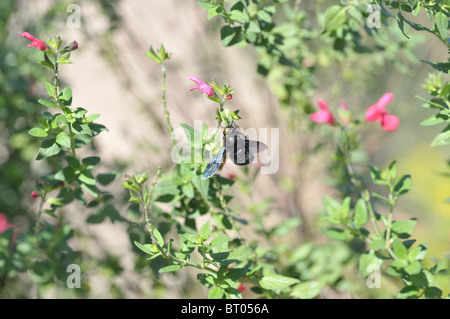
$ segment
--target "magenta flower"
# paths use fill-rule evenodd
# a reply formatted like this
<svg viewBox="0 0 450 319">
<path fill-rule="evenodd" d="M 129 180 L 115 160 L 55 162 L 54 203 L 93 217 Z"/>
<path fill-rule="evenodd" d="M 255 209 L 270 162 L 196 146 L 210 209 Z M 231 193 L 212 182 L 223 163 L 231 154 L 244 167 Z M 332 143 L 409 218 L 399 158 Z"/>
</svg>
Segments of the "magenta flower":
<svg viewBox="0 0 450 319">
<path fill-rule="evenodd" d="M 199 87 L 195 87 L 190 89 L 190 91 L 192 91 L 198 89 L 203 93 L 204 93 L 211 97 L 214 95 L 213 90 L 211 86 L 201 81 L 198 77 L 194 76 L 190 76 L 188 79 L 193 81 L 199 85 Z"/>
<path fill-rule="evenodd" d="M 330 124 L 330 125 L 334 124 L 334 119 L 328 107 L 328 106 L 324 100 L 320 99 L 317 103 L 321 111 L 310 114 L 310 119 L 315 122 L 326 123 Z"/>
<path fill-rule="evenodd" d="M 35 47 L 41 51 L 45 51 L 47 48 L 44 41 L 37 39 L 27 32 L 24 32 L 19 34 L 32 42 L 26 46 L 31 47 Z"/>
<path fill-rule="evenodd" d="M 9 223 L 6 215 L 2 213 L 0 213 L 0 234 L 1 234 L 8 229 L 12 228 L 16 228 L 15 227 L 14 225 Z M 12 241 L 14 241 L 17 234 L 17 230 L 16 229 L 11 240 Z"/>
<path fill-rule="evenodd" d="M 395 131 L 399 125 L 399 121 L 398 117 L 394 115 L 390 115 L 388 111 L 385 110 L 386 106 L 391 102 L 395 95 L 391 93 L 386 93 L 374 104 L 366 110 L 365 118 L 367 122 L 373 121 L 377 121 L 381 124 L 384 131 Z"/>
<path fill-rule="evenodd" d="M 390 113 L 385 112 L 379 119 L 378 117 L 378 122 L 381 124 L 384 131 L 394 131 L 398 128 L 399 124 L 399 120 L 397 116 L 393 115 L 388 114 Z"/>
</svg>

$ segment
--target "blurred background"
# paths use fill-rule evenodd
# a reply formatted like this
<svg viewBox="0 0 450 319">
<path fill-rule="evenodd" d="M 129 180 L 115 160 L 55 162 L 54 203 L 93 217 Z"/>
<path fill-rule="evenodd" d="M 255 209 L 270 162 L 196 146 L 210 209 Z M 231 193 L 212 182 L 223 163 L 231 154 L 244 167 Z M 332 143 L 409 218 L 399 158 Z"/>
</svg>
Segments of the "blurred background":
<svg viewBox="0 0 450 319">
<path fill-rule="evenodd" d="M 172 146 L 163 114 L 161 99 L 161 67 L 143 55 L 151 45 L 158 49 L 161 43 L 173 56 L 167 63 L 167 105 L 175 129 L 183 122 L 193 126 L 196 119 L 215 127 L 215 104 L 196 92 L 188 91 L 196 85 L 187 78 L 194 75 L 206 82 L 213 80 L 220 84 L 226 81 L 235 89 L 229 109 L 240 109 L 241 128 L 280 128 L 279 155 L 280 171 L 273 175 L 257 175 L 256 182 L 244 183 L 230 191 L 235 196 L 234 205 L 248 207 L 272 199 L 272 213 L 265 223 L 276 223 L 288 217 L 302 217 L 301 236 L 321 238 L 315 226 L 323 211 L 322 195 L 333 196 L 333 186 L 328 177 L 330 158 L 333 153 L 333 145 L 321 136 L 331 135 L 332 128 L 312 124 L 304 112 L 302 120 L 292 121 L 292 109 L 315 111 L 317 99 L 325 99 L 331 108 L 336 108 L 343 99 L 355 117 L 363 119 L 365 109 L 375 103 L 386 91 L 396 94 L 388 109 L 400 119 L 399 129 L 394 133 L 383 132 L 376 122 L 358 128 L 363 137 L 361 159 L 385 168 L 395 158 L 400 174 L 411 173 L 413 184 L 411 191 L 399 200 L 395 219 L 419 218 L 414 237 L 429 245 L 428 259 L 443 258 L 450 251 L 450 187 L 447 161 L 450 157 L 449 147 L 430 147 L 431 140 L 443 127 L 424 127 L 419 124 L 433 113 L 421 107 L 422 102 L 414 95 L 428 96 L 420 87 L 432 67 L 419 60 L 444 61 L 449 57 L 445 48 L 437 39 L 416 32 L 409 41 L 394 27 L 392 33 L 402 44 L 383 53 L 352 55 L 340 60 L 330 54 L 331 44 L 311 45 L 311 54 L 307 62 L 315 68 L 314 90 L 305 89 L 305 96 L 295 100 L 285 98 L 286 92 L 277 86 L 280 74 L 272 73 L 265 77 L 257 72 L 258 53 L 252 45 L 223 48 L 220 38 L 221 19 L 207 19 L 206 11 L 194 1 L 178 0 L 158 0 L 110 1 L 76 1 L 81 11 L 81 28 L 68 28 L 67 20 L 73 12 L 67 10 L 72 1 L 1 1 L 0 6 L 0 28 L 3 35 L 0 40 L 0 209 L 21 232 L 28 229 L 33 222 L 38 203 L 29 198 L 37 178 L 51 169 L 47 164 L 35 161 L 39 144 L 27 133 L 43 109 L 36 101 L 44 92 L 43 80 L 51 78 L 36 62 L 43 54 L 37 50 L 26 47 L 27 41 L 17 34 L 26 31 L 41 39 L 59 34 L 67 43 L 76 39 L 80 48 L 71 55 L 74 64 L 61 66 L 61 81 L 73 89 L 73 105 L 85 108 L 91 113 L 101 113 L 99 121 L 109 129 L 95 139 L 104 167 L 128 174 L 145 170 L 154 175 L 159 164 L 166 172 L 174 167 L 169 154 Z M 70 242 L 75 248 L 117 264 L 120 276 L 100 266 L 89 276 L 90 298 L 127 297 L 203 297 L 205 292 L 201 286 L 188 293 L 176 284 L 183 280 L 185 287 L 192 287 L 195 280 L 188 271 L 180 279 L 169 275 L 158 278 L 168 289 L 160 292 L 152 286 L 151 279 L 136 273 L 125 226 L 108 222 L 96 225 L 85 225 L 89 212 L 79 210 L 80 206 L 65 216 L 84 234 Z M 319 14 L 333 1 L 300 2 L 300 8 L 316 25 Z M 126 194 L 120 189 L 120 177 L 111 190 L 121 214 L 126 214 Z M 248 181 L 239 167 L 226 163 L 222 175 L 236 174 L 238 180 Z M 251 238 L 254 231 L 250 223 L 243 230 L 243 234 Z M 15 286 L 3 293 L 14 295 L 24 287 Z M 57 291 L 49 289 L 44 297 L 56 297 Z M 248 169 L 251 175 L 258 169 L 252 164 Z M 55 221 L 49 216 L 44 216 L 50 223 Z"/>
</svg>

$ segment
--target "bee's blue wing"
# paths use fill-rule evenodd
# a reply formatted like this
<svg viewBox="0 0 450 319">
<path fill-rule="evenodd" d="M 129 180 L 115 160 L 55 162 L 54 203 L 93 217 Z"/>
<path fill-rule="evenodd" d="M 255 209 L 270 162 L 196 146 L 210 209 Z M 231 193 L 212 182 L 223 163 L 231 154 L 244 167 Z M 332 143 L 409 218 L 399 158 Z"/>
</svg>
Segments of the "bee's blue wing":
<svg viewBox="0 0 450 319">
<path fill-rule="evenodd" d="M 220 151 L 216 154 L 206 168 L 203 174 L 203 179 L 207 179 L 214 175 L 219 169 L 224 161 L 226 147 L 222 147 Z"/>
</svg>

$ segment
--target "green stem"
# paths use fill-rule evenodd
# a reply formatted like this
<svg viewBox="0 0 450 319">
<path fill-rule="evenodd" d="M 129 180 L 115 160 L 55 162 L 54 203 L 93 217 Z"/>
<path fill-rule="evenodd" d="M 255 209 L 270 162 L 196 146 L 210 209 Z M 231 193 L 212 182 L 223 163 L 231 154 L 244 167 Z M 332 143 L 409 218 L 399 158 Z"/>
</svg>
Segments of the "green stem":
<svg viewBox="0 0 450 319">
<path fill-rule="evenodd" d="M 37 239 L 38 238 L 39 228 L 43 211 L 43 206 L 46 200 L 46 197 L 47 193 L 45 192 L 40 201 L 38 212 L 34 229 L 35 238 Z"/>
<path fill-rule="evenodd" d="M 167 108 L 166 99 L 166 67 L 164 63 L 165 62 L 161 62 L 162 82 L 162 100 L 164 112 L 164 115 L 166 119 L 168 125 L 168 129 L 174 146 L 176 145 L 176 141 L 177 140 L 173 139 L 173 134 L 174 130 L 172 124 L 171 125 L 170 115 Z"/>
</svg>

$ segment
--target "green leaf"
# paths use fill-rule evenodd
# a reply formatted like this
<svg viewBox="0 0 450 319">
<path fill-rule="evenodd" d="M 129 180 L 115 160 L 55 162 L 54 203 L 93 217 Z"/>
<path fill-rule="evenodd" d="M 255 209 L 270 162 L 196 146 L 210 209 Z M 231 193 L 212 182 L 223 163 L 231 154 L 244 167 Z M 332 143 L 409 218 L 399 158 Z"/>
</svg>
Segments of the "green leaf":
<svg viewBox="0 0 450 319">
<path fill-rule="evenodd" d="M 171 265 L 161 268 L 159 271 L 159 273 L 170 272 L 177 271 L 181 269 L 182 267 L 181 265 L 177 265 L 173 264 L 175 265 Z"/>
<path fill-rule="evenodd" d="M 241 32 L 241 27 L 231 27 L 230 25 L 226 25 L 221 28 L 220 33 L 222 45 L 226 47 L 231 46 L 235 44 L 241 40 L 240 34 Z"/>
<path fill-rule="evenodd" d="M 39 103 L 42 105 L 53 108 L 58 108 L 58 106 L 56 102 L 51 100 L 43 99 L 39 99 L 38 102 Z"/>
<path fill-rule="evenodd" d="M 439 113 L 440 114 L 433 115 L 420 123 L 421 126 L 430 126 L 442 123 L 442 122 L 446 122 L 447 119 Z"/>
<path fill-rule="evenodd" d="M 324 26 L 324 32 L 330 32 L 335 31 L 340 28 L 345 24 L 346 20 L 346 11 L 345 7 L 336 6 L 332 6 L 327 9 L 327 10 L 324 16 L 323 22 Z"/>
<path fill-rule="evenodd" d="M 94 185 L 90 185 L 83 183 L 81 183 L 80 187 L 88 193 L 95 198 L 98 198 L 100 193 L 100 190 Z"/>
<path fill-rule="evenodd" d="M 411 176 L 409 175 L 403 175 L 394 185 L 394 192 L 399 195 L 405 194 L 406 193 L 410 190 L 411 186 Z"/>
<path fill-rule="evenodd" d="M 333 199 L 327 196 L 323 196 L 323 203 L 330 220 L 333 223 L 340 223 L 341 217 L 341 211 L 342 207 L 340 203 Z"/>
<path fill-rule="evenodd" d="M 53 70 L 54 69 L 54 65 L 53 64 L 48 57 L 48 56 L 45 52 L 44 56 L 44 60 L 42 61 L 38 61 L 38 63 L 49 68 Z"/>
<path fill-rule="evenodd" d="M 192 182 L 195 187 L 199 192 L 204 201 L 208 201 L 208 195 L 209 183 L 209 179 L 203 179 L 201 175 L 197 175 L 193 177 Z"/>
<path fill-rule="evenodd" d="M 409 253 L 409 261 L 412 262 L 416 260 L 418 260 L 420 261 L 424 259 L 426 255 L 428 247 L 426 243 L 424 243 L 412 249 Z"/>
<path fill-rule="evenodd" d="M 421 263 L 419 261 L 415 261 L 408 265 L 409 266 L 404 267 L 404 270 L 410 275 L 414 275 L 420 273 L 420 272 L 422 268 Z"/>
<path fill-rule="evenodd" d="M 111 182 L 115 180 L 118 175 L 117 173 L 101 173 L 103 174 L 98 174 L 97 177 L 98 182 L 102 185 L 105 186 L 109 185 Z"/>
<path fill-rule="evenodd" d="M 63 146 L 67 148 L 71 148 L 71 140 L 69 136 L 64 132 L 62 132 L 58 134 L 56 138 L 56 143 L 57 143 L 61 146 Z"/>
<path fill-rule="evenodd" d="M 359 227 L 362 227 L 367 222 L 368 218 L 368 214 L 367 207 L 365 202 L 362 198 L 358 199 L 358 200 L 355 205 L 353 222 Z"/>
<path fill-rule="evenodd" d="M 85 119 L 86 123 L 91 123 L 96 120 L 96 119 L 100 117 L 100 114 L 92 114 L 88 116 Z"/>
<path fill-rule="evenodd" d="M 86 220 L 87 223 L 96 224 L 102 223 L 105 220 L 106 216 L 106 215 L 103 210 L 99 209 L 97 210 L 95 210 Z"/>
<path fill-rule="evenodd" d="M 97 165 L 100 161 L 100 157 L 96 156 L 90 156 L 92 157 L 87 157 L 83 159 L 82 160 L 82 164 L 87 166 L 88 169 L 90 169 Z"/>
<path fill-rule="evenodd" d="M 155 237 L 160 247 L 163 247 L 164 245 L 164 240 L 160 232 L 155 228 L 154 230 L 153 228 L 153 234 Z"/>
<path fill-rule="evenodd" d="M 312 299 L 314 298 L 321 292 L 323 285 L 321 282 L 317 281 L 308 281 L 300 283 L 295 286 L 294 286 L 290 294 L 292 296 L 295 298 L 304 299 Z"/>
<path fill-rule="evenodd" d="M 174 179 L 167 179 L 158 183 L 154 188 L 154 194 L 164 194 L 175 195 L 179 194 L 179 192 L 178 185 Z"/>
<path fill-rule="evenodd" d="M 153 249 L 151 244 L 145 244 L 143 245 L 136 241 L 134 241 L 134 243 L 139 249 L 145 253 L 150 255 L 154 255 L 156 253 Z"/>
<path fill-rule="evenodd" d="M 259 282 L 262 288 L 271 290 L 272 289 L 282 289 L 298 283 L 300 282 L 298 279 L 294 278 L 276 274 L 268 274 L 263 277 Z"/>
<path fill-rule="evenodd" d="M 44 137 L 48 136 L 48 134 L 44 129 L 40 128 L 33 128 L 29 130 L 28 134 L 35 137 Z"/>
<path fill-rule="evenodd" d="M 418 292 L 419 294 L 419 290 L 417 287 L 413 286 L 406 286 L 398 293 L 397 298 L 406 298 L 414 296 L 417 296 Z"/>
<path fill-rule="evenodd" d="M 319 231 L 326 236 L 333 239 L 340 240 L 345 240 L 347 236 L 347 233 L 343 229 L 335 227 L 331 227 L 329 228 L 319 228 Z"/>
<path fill-rule="evenodd" d="M 77 122 L 76 122 L 71 125 L 71 131 L 76 134 L 84 134 L 90 136 L 94 135 L 93 134 L 92 131 L 89 126 L 89 125 L 83 123 Z"/>
<path fill-rule="evenodd" d="M 204 223 L 200 229 L 198 234 L 202 241 L 206 241 L 210 236 L 211 235 L 210 222 L 208 221 L 205 223 Z"/>
<path fill-rule="evenodd" d="M 96 183 L 96 181 L 94 177 L 91 172 L 86 170 L 86 171 L 81 172 L 78 178 L 80 181 L 87 185 L 95 185 Z"/>
<path fill-rule="evenodd" d="M 408 251 L 404 244 L 400 241 L 400 240 L 396 239 L 393 241 L 393 245 L 392 245 L 394 252 L 399 259 L 403 259 L 404 260 L 408 258 Z"/>
<path fill-rule="evenodd" d="M 70 101 L 72 97 L 72 89 L 69 87 L 67 87 L 60 91 L 59 96 L 60 99 L 66 101 Z"/>
<path fill-rule="evenodd" d="M 208 9 L 208 13 L 207 16 L 208 20 L 209 20 L 218 15 L 222 13 L 223 11 L 222 7 L 218 5 L 213 7 L 212 7 Z"/>
<path fill-rule="evenodd" d="M 272 17 L 270 13 L 264 10 L 259 10 L 257 13 L 257 18 L 262 21 L 266 23 L 272 23 Z"/>
<path fill-rule="evenodd" d="M 54 88 L 52 84 L 49 82 L 45 82 L 45 84 L 48 96 L 52 98 L 55 98 L 54 92 Z"/>
<path fill-rule="evenodd" d="M 409 219 L 411 220 L 401 221 L 396 221 L 392 223 L 391 229 L 401 238 L 405 238 L 411 236 L 412 234 L 417 221 L 416 219 Z"/>
<path fill-rule="evenodd" d="M 443 12 L 440 11 L 436 13 L 434 17 L 435 19 L 435 25 L 436 27 L 439 32 L 441 39 L 447 41 L 448 22 L 448 18 L 446 14 Z"/>
<path fill-rule="evenodd" d="M 210 245 L 211 248 L 216 247 L 217 249 L 217 251 L 224 251 L 228 249 L 228 242 L 231 241 L 231 238 L 226 235 L 222 234 L 223 235 L 220 235 L 211 240 Z"/>
<path fill-rule="evenodd" d="M 195 194 L 194 193 L 194 187 L 191 183 L 187 183 L 183 185 L 182 186 L 182 192 L 185 196 L 189 198 L 193 198 Z"/>
<path fill-rule="evenodd" d="M 431 144 L 432 147 L 436 146 L 440 146 L 450 144 L 450 126 L 447 126 L 446 129 L 445 129 L 434 138 Z"/>
<path fill-rule="evenodd" d="M 375 267 L 376 270 L 376 267 L 381 267 L 383 260 L 377 257 L 375 253 L 371 249 L 371 251 L 361 255 L 359 261 L 359 277 L 362 278 L 366 277 L 371 274 L 373 273 Z"/>
<path fill-rule="evenodd" d="M 245 11 L 233 10 L 232 12 L 231 10 L 230 18 L 235 21 L 237 21 L 243 23 L 249 22 L 249 17 Z"/>
<path fill-rule="evenodd" d="M 35 159 L 39 160 L 56 155 L 61 151 L 61 149 L 56 142 L 56 138 L 48 138 L 50 139 L 45 139 L 42 143 L 39 149 L 37 158 Z"/>
<path fill-rule="evenodd" d="M 218 287 L 213 287 L 208 293 L 208 299 L 222 299 L 224 292 L 222 288 Z"/>
</svg>

